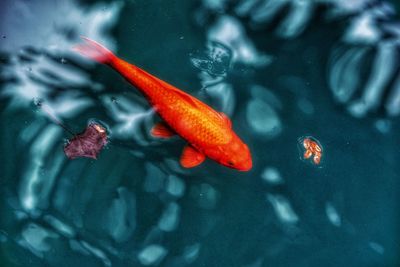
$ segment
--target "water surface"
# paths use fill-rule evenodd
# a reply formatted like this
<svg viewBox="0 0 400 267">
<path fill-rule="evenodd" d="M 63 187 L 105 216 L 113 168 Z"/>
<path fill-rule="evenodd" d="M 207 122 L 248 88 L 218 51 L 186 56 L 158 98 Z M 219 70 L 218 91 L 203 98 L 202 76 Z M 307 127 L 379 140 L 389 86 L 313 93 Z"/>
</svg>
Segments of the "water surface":
<svg viewBox="0 0 400 267">
<path fill-rule="evenodd" d="M 221 0 L 185 1 L 44 1 L 40 3 L 6 0 L 2 5 L 0 24 L 0 126 L 2 130 L 0 134 L 0 256 L 1 266 L 299 266 L 395 266 L 399 265 L 400 141 L 399 131 L 400 95 L 398 47 L 400 41 L 395 7 L 380 1 L 325 1 L 265 0 L 225 1 Z M 111 69 L 85 60 L 70 50 L 72 46 L 80 42 L 79 35 L 87 36 L 104 44 L 124 58 L 231 116 L 234 129 L 249 146 L 253 156 L 253 170 L 244 173 L 228 169 L 208 160 L 199 167 L 187 170 L 180 167 L 178 161 L 185 142 L 177 137 L 166 141 L 152 138 L 148 133 L 158 118 L 140 94 Z M 109 143 L 96 160 L 82 158 L 68 161 L 62 149 L 70 135 L 55 123 L 48 114 L 36 106 L 38 100 L 46 106 L 51 114 L 75 132 L 81 132 L 91 120 L 101 123 L 109 131 Z M 303 159 L 298 146 L 299 137 L 315 137 L 324 149 L 320 168 Z"/>
</svg>

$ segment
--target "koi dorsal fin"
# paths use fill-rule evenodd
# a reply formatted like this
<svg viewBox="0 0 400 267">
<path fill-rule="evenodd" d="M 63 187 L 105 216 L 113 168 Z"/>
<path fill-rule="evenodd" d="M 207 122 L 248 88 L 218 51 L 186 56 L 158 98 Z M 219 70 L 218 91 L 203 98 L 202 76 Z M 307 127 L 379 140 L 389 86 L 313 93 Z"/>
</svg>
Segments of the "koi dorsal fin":
<svg viewBox="0 0 400 267">
<path fill-rule="evenodd" d="M 178 95 L 192 105 L 193 107 L 198 108 L 200 107 L 199 104 L 195 98 L 185 92 L 182 91 L 167 83 L 157 78 L 156 79 L 160 82 L 166 87 Z"/>
<path fill-rule="evenodd" d="M 230 129 L 232 124 L 228 116 L 222 112 L 218 112 L 212 109 L 212 108 L 186 93 L 174 87 L 170 88 L 181 97 L 184 99 L 194 107 L 197 108 L 201 109 L 206 112 L 209 116 L 214 116 L 217 120 L 220 119 L 225 122 L 228 126 Z"/>
<path fill-rule="evenodd" d="M 160 123 L 156 123 L 151 130 L 151 135 L 155 137 L 164 138 L 169 138 L 175 135 L 176 133 L 168 126 L 164 123 L 162 122 L 158 122 Z"/>
<path fill-rule="evenodd" d="M 177 93 L 189 103 L 193 105 L 193 107 L 199 108 L 199 104 L 198 104 L 196 99 L 186 93 L 179 90 L 175 90 L 176 94 Z"/>
<path fill-rule="evenodd" d="M 178 95 L 180 97 L 190 104 L 195 108 L 206 110 L 208 115 L 213 116 L 218 119 L 218 118 L 222 118 L 221 117 L 220 113 L 214 110 L 210 107 L 196 98 L 185 92 L 158 78 L 142 70 L 140 71 L 142 71 L 151 77 L 157 82 L 167 89 L 172 91 Z M 230 126 L 230 121 L 228 117 L 224 114 L 224 118 L 227 118 L 227 122 L 228 120 Z"/>
<path fill-rule="evenodd" d="M 188 145 L 184 148 L 180 161 L 181 165 L 186 168 L 191 168 L 200 165 L 205 159 L 205 155 L 201 153 L 190 145 Z"/>
<path fill-rule="evenodd" d="M 147 75 L 151 77 L 157 82 L 163 86 L 163 87 L 168 89 L 174 92 L 196 108 L 199 108 L 199 103 L 197 103 L 198 100 L 193 97 L 185 92 L 182 91 L 168 83 L 158 78 L 153 75 L 142 70 L 141 71 L 143 72 Z"/>
</svg>

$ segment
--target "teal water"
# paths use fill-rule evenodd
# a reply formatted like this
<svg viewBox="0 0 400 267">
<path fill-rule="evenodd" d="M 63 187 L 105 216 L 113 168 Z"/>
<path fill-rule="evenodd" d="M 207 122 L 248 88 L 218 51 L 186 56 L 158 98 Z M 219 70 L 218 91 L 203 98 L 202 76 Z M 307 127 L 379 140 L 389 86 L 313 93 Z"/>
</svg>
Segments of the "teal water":
<svg viewBox="0 0 400 267">
<path fill-rule="evenodd" d="M 118 1 L 106 2 L 62 0 L 37 3 L 22 1 L 4 1 L 0 13 L 0 136 L 0 266 L 246 266 L 358 266 L 363 267 L 398 266 L 400 262 L 399 203 L 400 189 L 399 82 L 399 41 L 395 9 L 381 1 L 327 1 L 323 3 L 269 0 L 223 1 Z M 253 156 L 253 170 L 244 173 L 229 169 L 208 160 L 197 168 L 187 170 L 179 167 L 179 158 L 185 142 L 178 138 L 164 141 L 152 138 L 149 132 L 157 118 L 141 95 L 112 70 L 85 60 L 70 50 L 78 42 L 81 34 L 105 44 L 123 58 L 206 102 L 231 117 L 234 129 L 249 146 Z M 83 131 L 89 121 L 98 121 L 109 131 L 109 143 L 96 160 L 82 158 L 68 161 L 62 149 L 70 135 L 55 123 L 49 115 L 34 105 L 39 100 L 58 119 L 76 133 Z M 307 136 L 315 137 L 323 147 L 323 159 L 320 167 L 302 159 L 298 139 Z"/>
</svg>

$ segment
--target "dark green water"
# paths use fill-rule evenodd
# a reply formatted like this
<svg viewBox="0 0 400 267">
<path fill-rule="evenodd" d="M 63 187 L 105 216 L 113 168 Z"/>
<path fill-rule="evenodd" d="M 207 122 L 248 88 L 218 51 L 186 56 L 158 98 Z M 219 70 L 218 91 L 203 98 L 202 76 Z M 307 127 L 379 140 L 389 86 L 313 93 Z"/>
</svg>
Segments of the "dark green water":
<svg viewBox="0 0 400 267">
<path fill-rule="evenodd" d="M 399 91 L 398 33 L 391 31 L 397 15 L 390 8 L 376 4 L 357 9 L 356 3 L 350 7 L 333 0 L 326 4 L 310 2 L 279 1 L 126 1 L 106 3 L 63 1 L 36 3 L 21 1 L 5 1 L 0 12 L 0 213 L 0 266 L 279 266 L 344 266 L 365 267 L 398 266 L 400 262 L 400 178 Z M 139 66 L 229 115 L 235 131 L 250 147 L 253 157 L 253 169 L 248 172 L 235 171 L 208 160 L 194 169 L 184 169 L 179 166 L 179 158 L 185 142 L 179 138 L 163 141 L 152 138 L 149 133 L 157 117 L 137 90 L 109 68 L 88 62 L 71 51 L 71 47 L 80 42 L 79 35 L 87 36 L 103 43 L 124 59 Z M 69 135 L 33 103 L 39 100 L 56 117 L 77 133 L 82 131 L 90 120 L 104 124 L 109 133 L 109 143 L 96 160 L 83 158 L 68 161 L 62 149 Z M 319 167 L 302 158 L 298 139 L 307 136 L 315 137 L 323 147 L 322 163 Z M 357 28 L 357 18 L 369 18 L 373 27 L 366 23 Z"/>
</svg>

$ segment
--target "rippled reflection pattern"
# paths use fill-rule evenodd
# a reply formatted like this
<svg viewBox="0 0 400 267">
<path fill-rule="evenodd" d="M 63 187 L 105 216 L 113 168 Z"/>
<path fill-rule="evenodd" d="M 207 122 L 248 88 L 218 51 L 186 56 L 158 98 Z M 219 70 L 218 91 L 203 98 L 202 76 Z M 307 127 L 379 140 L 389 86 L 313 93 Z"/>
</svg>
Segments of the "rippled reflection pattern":
<svg viewBox="0 0 400 267">
<path fill-rule="evenodd" d="M 0 266 L 268 266 L 395 266 L 399 263 L 398 172 L 400 138 L 394 134 L 400 130 L 394 117 L 399 113 L 400 90 L 398 79 L 398 31 L 393 7 L 383 1 L 363 0 L 336 0 L 314 1 L 283 0 L 119 1 L 93 3 L 93 1 L 6 1 L 0 12 L 0 126 L 2 130 L 0 141 Z M 157 117 L 138 93 L 110 70 L 83 59 L 72 52 L 71 47 L 78 42 L 81 34 L 104 44 L 122 57 L 201 99 L 231 117 L 235 131 L 248 143 L 253 155 L 254 167 L 250 173 L 239 173 L 209 162 L 190 170 L 180 168 L 178 160 L 184 144 L 178 137 L 166 141 L 152 138 L 149 133 Z M 77 133 L 93 120 L 107 128 L 109 142 L 96 159 L 67 160 L 62 149 L 70 135 L 52 121 L 53 116 Z M 316 136 L 323 141 L 324 168 L 316 168 L 299 160 L 298 136 Z M 47 114 L 33 104 L 38 101 L 46 106 Z"/>
</svg>

